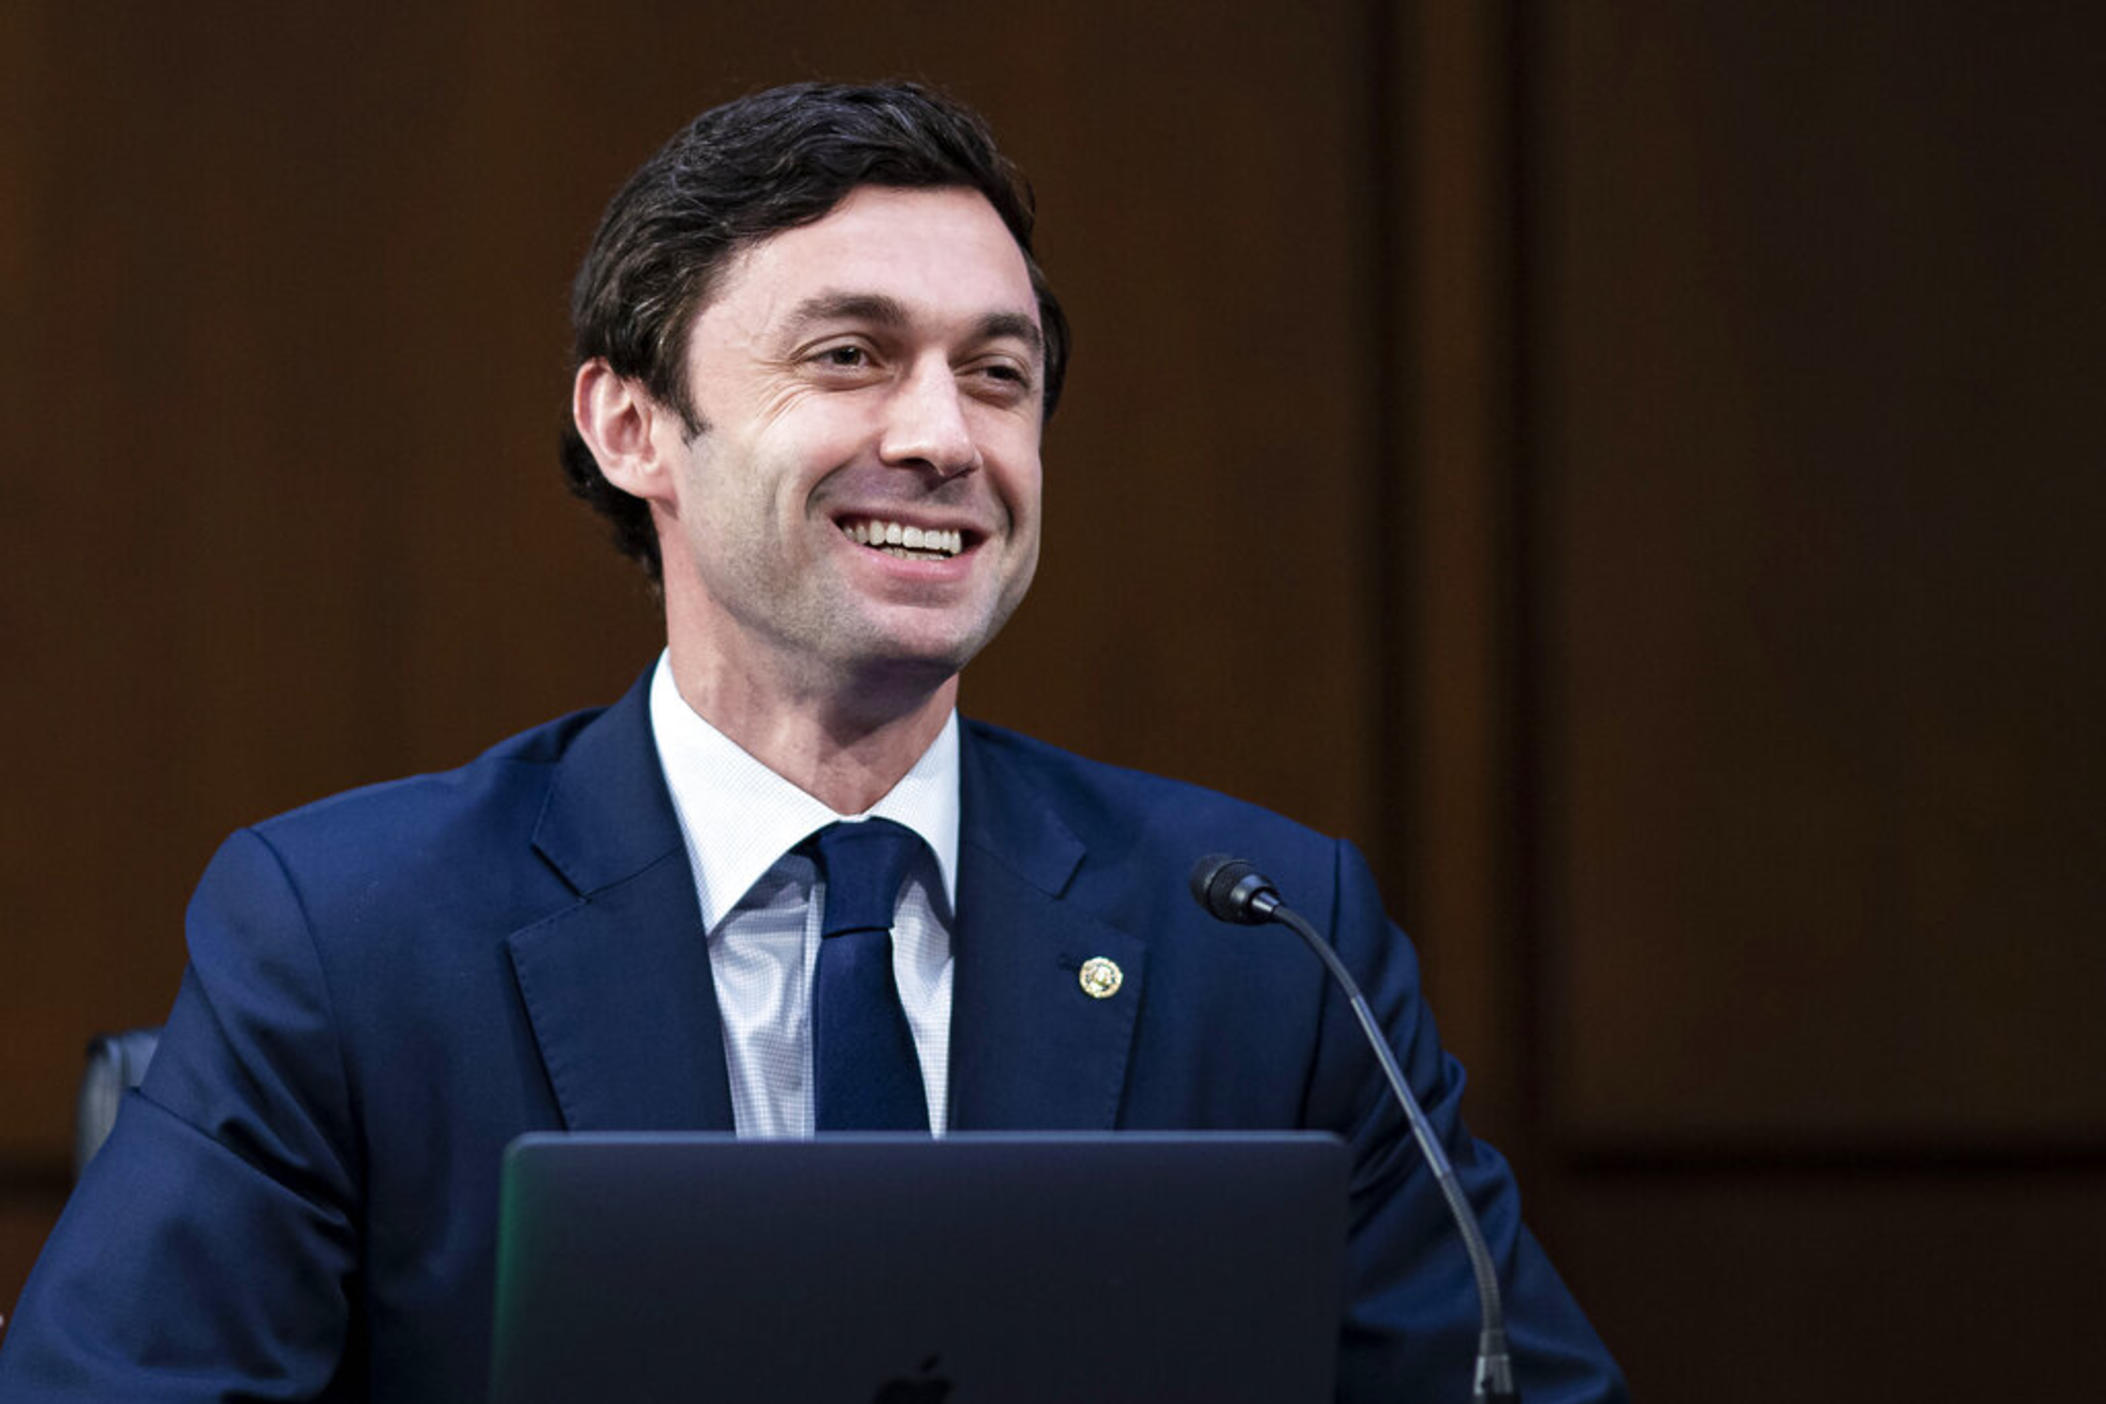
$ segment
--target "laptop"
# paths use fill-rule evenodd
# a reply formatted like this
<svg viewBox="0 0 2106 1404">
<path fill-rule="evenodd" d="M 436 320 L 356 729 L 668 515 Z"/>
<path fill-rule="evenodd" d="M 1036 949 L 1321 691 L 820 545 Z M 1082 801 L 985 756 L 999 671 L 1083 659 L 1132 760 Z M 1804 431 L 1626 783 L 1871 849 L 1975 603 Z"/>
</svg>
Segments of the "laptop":
<svg viewBox="0 0 2106 1404">
<path fill-rule="evenodd" d="M 790 1404 L 1175 1404 L 1315 1404 L 1332 1396 L 1341 1305 L 1348 1157 L 1342 1143 L 1324 1134 L 959 1134 L 945 1137 L 835 1136 L 808 1141 L 739 1140 L 723 1134 L 526 1135 L 510 1147 L 503 1168 L 491 1398 L 497 1404 L 696 1400 Z"/>
</svg>

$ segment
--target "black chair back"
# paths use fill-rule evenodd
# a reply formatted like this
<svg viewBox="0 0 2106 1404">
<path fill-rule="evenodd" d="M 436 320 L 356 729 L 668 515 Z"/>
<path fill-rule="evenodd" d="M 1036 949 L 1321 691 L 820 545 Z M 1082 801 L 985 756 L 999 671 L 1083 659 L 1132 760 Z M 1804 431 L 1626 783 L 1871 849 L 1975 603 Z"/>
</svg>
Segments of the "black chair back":
<svg viewBox="0 0 2106 1404">
<path fill-rule="evenodd" d="M 76 1180 L 112 1130 L 124 1093 L 140 1085 L 158 1042 L 159 1027 L 129 1030 L 95 1037 L 87 1047 L 87 1064 L 78 1097 L 75 1128 L 74 1171 Z"/>
</svg>

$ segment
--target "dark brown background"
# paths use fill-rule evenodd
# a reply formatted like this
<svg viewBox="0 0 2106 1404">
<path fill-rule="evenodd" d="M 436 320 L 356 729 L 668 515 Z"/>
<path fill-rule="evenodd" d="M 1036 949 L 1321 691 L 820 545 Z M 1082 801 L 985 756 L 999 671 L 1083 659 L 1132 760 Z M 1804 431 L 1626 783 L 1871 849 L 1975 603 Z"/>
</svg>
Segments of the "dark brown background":
<svg viewBox="0 0 2106 1404">
<path fill-rule="evenodd" d="M 776 19 L 706 5 L 139 6 L 20 0 L 0 11 L 0 647 L 8 780 L 0 821 L 0 1311 L 61 1203 L 77 1054 L 90 1031 L 159 1019 L 181 968 L 180 907 L 213 846 L 233 826 L 348 785 L 457 762 L 518 727 L 616 695 L 653 654 L 655 613 L 551 466 L 565 380 L 563 288 L 601 204 L 626 172 L 700 106 L 789 77 L 924 75 L 985 108 L 1040 188 L 1046 260 L 1080 333 L 1069 399 L 1048 440 L 1049 552 L 1033 601 L 967 681 L 970 709 L 1087 752 L 1232 789 L 1362 842 L 1423 949 L 1448 1038 L 1474 1068 L 1473 1120 L 1515 1152 L 1539 1228 L 1648 1400 L 1970 1399 L 2070 1378 L 2053 1360 L 2106 1306 L 2105 873 L 2101 430 L 2106 26 L 2094 5 L 1362 2 L 878 7 L 813 0 Z"/>
</svg>

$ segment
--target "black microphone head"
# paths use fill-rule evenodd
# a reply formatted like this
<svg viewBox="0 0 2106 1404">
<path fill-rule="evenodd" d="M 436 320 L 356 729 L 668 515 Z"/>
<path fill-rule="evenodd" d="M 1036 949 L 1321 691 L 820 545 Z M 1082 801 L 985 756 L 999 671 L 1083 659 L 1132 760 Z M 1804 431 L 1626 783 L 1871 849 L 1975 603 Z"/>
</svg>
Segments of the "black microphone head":
<svg viewBox="0 0 2106 1404">
<path fill-rule="evenodd" d="M 1190 874 L 1190 888 L 1197 903 L 1217 919 L 1235 924 L 1262 925 L 1270 919 L 1272 908 L 1277 905 L 1277 895 L 1272 883 L 1248 861 L 1222 854 L 1210 854 L 1200 859 Z"/>
</svg>

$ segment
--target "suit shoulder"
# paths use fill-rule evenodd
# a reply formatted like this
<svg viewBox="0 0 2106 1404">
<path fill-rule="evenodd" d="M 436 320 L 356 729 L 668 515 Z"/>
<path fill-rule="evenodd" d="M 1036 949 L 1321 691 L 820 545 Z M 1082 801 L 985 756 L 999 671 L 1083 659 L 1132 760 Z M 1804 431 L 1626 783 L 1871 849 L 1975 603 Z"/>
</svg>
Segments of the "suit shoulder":
<svg viewBox="0 0 2106 1404">
<path fill-rule="evenodd" d="M 1036 789 L 1069 818 L 1072 826 L 1134 850 L 1162 850 L 1166 859 L 1182 854 L 1186 864 L 1207 852 L 1242 848 L 1266 862 L 1329 866 L 1338 841 L 1290 818 L 1253 803 L 1193 783 L 1086 758 L 1043 741 L 994 725 L 967 721 L 967 734 L 990 771 L 1004 782 Z"/>
<path fill-rule="evenodd" d="M 251 828 L 274 848 L 286 852 L 360 850 L 397 853 L 431 847 L 451 828 L 464 824 L 486 829 L 503 814 L 524 811 L 521 822 L 531 826 L 551 774 L 579 733 L 605 710 L 594 708 L 570 713 L 505 739 L 466 764 L 450 770 L 419 774 L 347 790 L 264 820 Z"/>
</svg>

